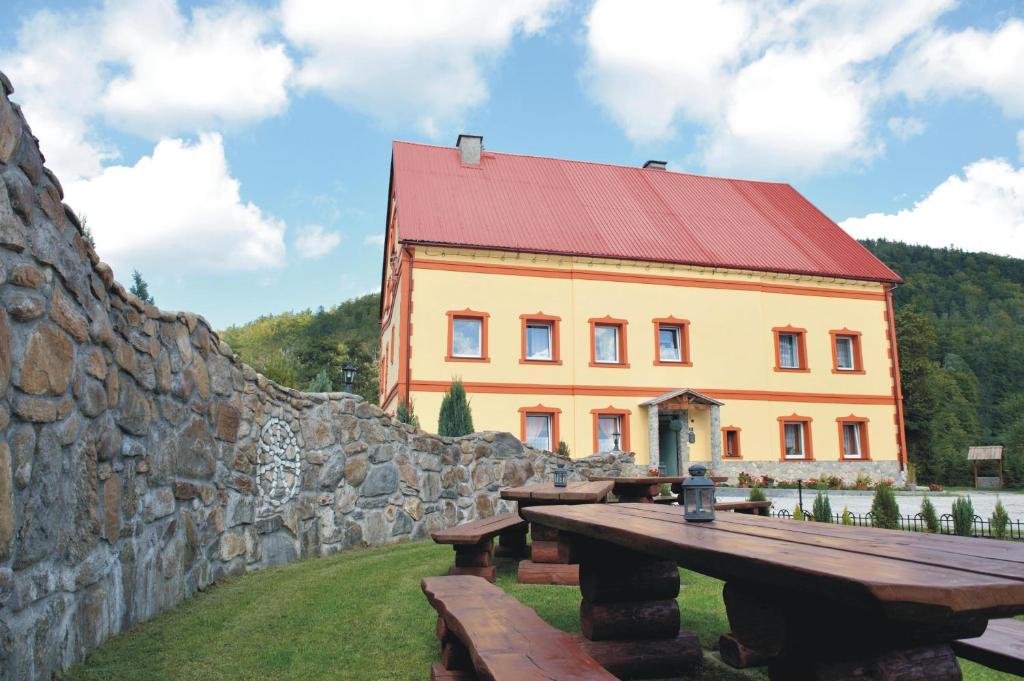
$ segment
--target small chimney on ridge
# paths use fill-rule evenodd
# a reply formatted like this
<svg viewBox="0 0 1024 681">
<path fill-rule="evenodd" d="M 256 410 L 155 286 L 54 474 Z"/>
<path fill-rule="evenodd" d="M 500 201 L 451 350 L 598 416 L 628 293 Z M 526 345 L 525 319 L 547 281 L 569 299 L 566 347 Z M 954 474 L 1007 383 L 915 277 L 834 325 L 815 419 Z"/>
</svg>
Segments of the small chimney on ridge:
<svg viewBox="0 0 1024 681">
<path fill-rule="evenodd" d="M 459 151 L 461 163 L 466 164 L 475 165 L 479 164 L 483 145 L 483 137 L 478 135 L 460 134 L 457 139 L 456 146 Z"/>
<path fill-rule="evenodd" d="M 643 165 L 643 169 L 666 170 L 667 168 L 667 161 L 651 160 L 647 160 Z"/>
</svg>

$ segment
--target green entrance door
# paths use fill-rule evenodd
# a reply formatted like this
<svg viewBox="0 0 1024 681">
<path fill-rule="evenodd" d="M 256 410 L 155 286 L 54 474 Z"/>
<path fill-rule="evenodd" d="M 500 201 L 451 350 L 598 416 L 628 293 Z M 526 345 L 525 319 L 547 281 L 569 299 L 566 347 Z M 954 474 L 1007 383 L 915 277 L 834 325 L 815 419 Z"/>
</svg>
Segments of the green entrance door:
<svg viewBox="0 0 1024 681">
<path fill-rule="evenodd" d="M 676 418 L 669 419 L 660 419 L 658 431 L 659 439 L 659 459 L 665 475 L 674 476 L 679 475 L 678 439 L 680 430 L 682 426 L 682 421 Z"/>
</svg>

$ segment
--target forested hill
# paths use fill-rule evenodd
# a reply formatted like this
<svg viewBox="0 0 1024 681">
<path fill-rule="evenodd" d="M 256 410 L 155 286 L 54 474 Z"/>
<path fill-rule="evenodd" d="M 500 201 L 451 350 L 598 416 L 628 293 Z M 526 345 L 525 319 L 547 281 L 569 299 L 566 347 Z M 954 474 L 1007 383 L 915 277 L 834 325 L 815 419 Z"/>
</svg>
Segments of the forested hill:
<svg viewBox="0 0 1024 681">
<path fill-rule="evenodd" d="M 881 241 L 867 241 L 862 243 L 905 278 L 895 294 L 896 311 L 909 450 L 921 481 L 967 482 L 966 448 L 971 444 L 998 443 L 1008 445 L 1008 473 L 1014 482 L 1024 482 L 1024 260 Z M 379 294 L 368 294 L 332 308 L 262 317 L 246 325 L 228 328 L 221 334 L 244 360 L 269 377 L 285 385 L 318 391 L 344 389 L 340 366 L 351 360 L 359 367 L 355 390 L 371 401 L 377 402 Z"/>
<path fill-rule="evenodd" d="M 965 452 L 970 444 L 1007 444 L 1008 473 L 1014 482 L 1024 482 L 1024 260 L 992 255 L 908 245 L 890 241 L 863 241 L 864 245 L 903 277 L 905 282 L 894 294 L 909 449 L 920 478 L 947 482 L 968 482 Z"/>
</svg>

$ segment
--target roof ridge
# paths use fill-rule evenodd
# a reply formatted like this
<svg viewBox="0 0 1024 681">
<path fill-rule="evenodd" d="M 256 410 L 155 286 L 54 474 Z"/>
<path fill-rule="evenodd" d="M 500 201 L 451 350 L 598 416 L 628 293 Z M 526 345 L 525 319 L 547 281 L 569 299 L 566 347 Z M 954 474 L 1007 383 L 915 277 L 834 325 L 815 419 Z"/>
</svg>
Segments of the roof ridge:
<svg viewBox="0 0 1024 681">
<path fill-rule="evenodd" d="M 507 156 L 592 165 L 622 169 L 651 172 L 667 173 L 725 182 L 740 182 L 745 183 L 792 187 L 788 182 L 739 178 L 672 170 L 652 170 L 637 166 L 595 161 L 575 159 L 511 152 L 495 151 L 484 148 L 482 154 L 491 154 Z M 456 151 L 455 147 L 427 143 L 393 139 L 392 144 L 398 144 Z"/>
</svg>

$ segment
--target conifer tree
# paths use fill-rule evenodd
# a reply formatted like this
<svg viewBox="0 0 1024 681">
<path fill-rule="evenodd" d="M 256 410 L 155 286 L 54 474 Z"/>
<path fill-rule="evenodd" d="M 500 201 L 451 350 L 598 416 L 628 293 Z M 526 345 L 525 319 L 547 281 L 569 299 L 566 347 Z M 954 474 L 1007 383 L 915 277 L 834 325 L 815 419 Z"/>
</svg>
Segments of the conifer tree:
<svg viewBox="0 0 1024 681">
<path fill-rule="evenodd" d="M 877 485 L 871 508 L 875 527 L 890 529 L 900 529 L 898 505 L 891 485 L 887 483 L 881 483 Z"/>
<path fill-rule="evenodd" d="M 828 495 L 819 490 L 816 495 L 812 509 L 812 514 L 816 522 L 832 523 L 833 519 L 832 512 Z"/>
<path fill-rule="evenodd" d="M 939 523 L 935 507 L 926 495 L 922 500 L 920 515 L 924 521 L 927 532 L 932 533 L 939 533 Z"/>
<path fill-rule="evenodd" d="M 419 423 L 418 418 L 414 413 L 411 401 L 407 403 L 405 400 L 401 400 L 396 411 L 396 418 L 399 422 L 413 425 L 414 427 L 419 428 Z"/>
<path fill-rule="evenodd" d="M 997 539 L 1006 539 L 1009 520 L 1008 514 L 998 495 L 994 511 L 990 519 L 990 524 L 992 536 Z"/>
<path fill-rule="evenodd" d="M 148 290 L 148 285 L 138 270 L 133 270 L 132 277 L 132 284 L 129 291 L 136 296 L 142 301 L 151 305 L 155 304 L 154 300 Z"/>
<path fill-rule="evenodd" d="M 439 417 L 438 435 L 456 437 L 466 435 L 474 432 L 471 410 L 461 379 L 455 379 L 442 401 Z"/>
</svg>

